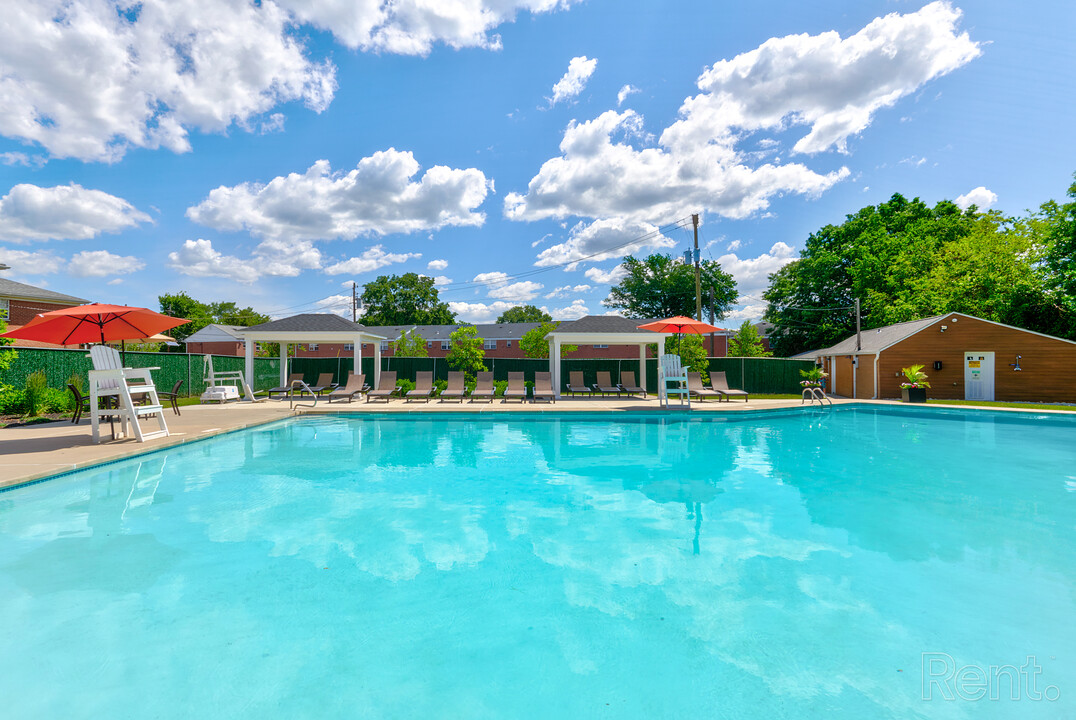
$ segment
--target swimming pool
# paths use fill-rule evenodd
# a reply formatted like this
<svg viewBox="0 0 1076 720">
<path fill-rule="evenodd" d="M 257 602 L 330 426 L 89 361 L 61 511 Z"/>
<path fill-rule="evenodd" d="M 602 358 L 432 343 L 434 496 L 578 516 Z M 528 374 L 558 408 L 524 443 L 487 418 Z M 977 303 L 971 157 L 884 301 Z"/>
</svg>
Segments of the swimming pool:
<svg viewBox="0 0 1076 720">
<path fill-rule="evenodd" d="M 853 407 L 716 417 L 559 415 L 307 417 L 255 428 L 0 493 L 0 692 L 6 717 L 37 717 L 764 718 L 1056 718 L 1073 712 L 1076 670 L 1076 491 L 1071 418 Z M 969 699 L 968 677 L 944 679 L 949 670 L 1025 664 L 1030 655 L 1040 670 L 1015 701 L 999 675 L 1001 700 Z"/>
</svg>

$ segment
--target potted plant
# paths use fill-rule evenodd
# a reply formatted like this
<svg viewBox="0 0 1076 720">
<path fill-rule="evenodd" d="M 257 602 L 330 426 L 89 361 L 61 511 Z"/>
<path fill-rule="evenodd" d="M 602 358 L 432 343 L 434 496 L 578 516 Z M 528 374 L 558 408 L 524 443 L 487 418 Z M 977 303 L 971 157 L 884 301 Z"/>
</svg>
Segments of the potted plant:
<svg viewBox="0 0 1076 720">
<path fill-rule="evenodd" d="M 931 387 L 927 380 L 928 376 L 922 372 L 924 365 L 920 364 L 901 369 L 907 380 L 901 384 L 902 396 L 902 401 L 908 403 L 926 403 L 926 389 Z"/>
<path fill-rule="evenodd" d="M 821 367 L 815 366 L 808 370 L 800 370 L 800 375 L 805 379 L 799 382 L 804 389 L 813 388 L 823 388 L 824 380 L 829 374 L 824 372 Z"/>
</svg>

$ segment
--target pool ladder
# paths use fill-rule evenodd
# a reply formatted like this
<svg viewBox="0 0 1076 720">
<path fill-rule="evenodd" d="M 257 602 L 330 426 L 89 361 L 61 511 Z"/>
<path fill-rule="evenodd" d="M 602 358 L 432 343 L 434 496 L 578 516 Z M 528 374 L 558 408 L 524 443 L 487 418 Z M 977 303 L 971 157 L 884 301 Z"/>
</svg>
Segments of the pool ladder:
<svg viewBox="0 0 1076 720">
<path fill-rule="evenodd" d="M 812 404 L 817 401 L 821 407 L 826 407 L 826 403 L 832 406 L 832 400 L 819 388 L 815 387 L 803 388 L 801 399 L 801 405 L 805 402 Z"/>
<path fill-rule="evenodd" d="M 296 407 L 316 407 L 318 396 L 312 390 L 306 382 L 298 380 L 292 383 L 288 393 L 289 403 L 289 408 L 293 409 Z M 301 398 L 308 394 L 313 398 L 313 404 L 296 402 L 294 393 L 296 389 L 301 389 L 299 396 Z"/>
</svg>

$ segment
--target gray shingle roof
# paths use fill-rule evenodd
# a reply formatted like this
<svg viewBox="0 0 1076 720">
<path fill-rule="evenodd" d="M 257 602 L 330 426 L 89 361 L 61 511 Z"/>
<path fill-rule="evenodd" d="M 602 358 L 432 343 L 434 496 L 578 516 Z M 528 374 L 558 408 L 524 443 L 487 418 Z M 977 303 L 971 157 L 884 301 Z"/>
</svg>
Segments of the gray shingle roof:
<svg viewBox="0 0 1076 720">
<path fill-rule="evenodd" d="M 88 300 L 48 290 L 6 279 L 0 277 L 0 297 L 37 299 L 45 302 L 62 303 L 73 305 L 87 304 Z"/>
<path fill-rule="evenodd" d="M 416 332 L 427 341 L 449 340 L 451 333 L 462 327 L 470 327 L 469 323 L 446 325 L 426 325 L 372 326 L 366 327 L 369 332 L 394 340 L 404 332 Z M 527 332 L 540 325 L 540 323 L 522 323 L 482 324 L 475 326 L 479 337 L 490 340 L 502 340 L 517 339 Z"/>
<path fill-rule="evenodd" d="M 326 313 L 324 314 L 303 314 L 271 321 L 243 329 L 246 331 L 271 332 L 355 332 L 365 328 L 338 315 Z"/>
<path fill-rule="evenodd" d="M 653 321 L 648 319 L 630 319 L 619 316 L 601 315 L 589 315 L 574 321 L 566 321 L 561 323 L 557 330 L 558 333 L 623 333 L 646 332 L 638 329 L 640 325 Z"/>
<path fill-rule="evenodd" d="M 861 336 L 861 349 L 856 351 L 856 334 L 852 335 L 829 348 L 815 351 L 817 355 L 832 355 L 873 354 L 930 326 L 948 316 L 947 314 L 892 325 L 874 329 L 862 331 Z"/>
</svg>

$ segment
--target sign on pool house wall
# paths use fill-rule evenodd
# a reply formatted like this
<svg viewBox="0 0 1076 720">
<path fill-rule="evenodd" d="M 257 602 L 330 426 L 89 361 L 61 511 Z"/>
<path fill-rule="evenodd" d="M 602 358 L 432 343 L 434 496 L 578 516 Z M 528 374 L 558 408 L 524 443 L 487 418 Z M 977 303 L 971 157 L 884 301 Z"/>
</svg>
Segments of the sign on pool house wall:
<svg viewBox="0 0 1076 720">
<path fill-rule="evenodd" d="M 995 352 L 977 352 L 969 351 L 964 353 L 965 361 L 964 366 L 965 400 L 994 401 L 994 374 Z"/>
</svg>

